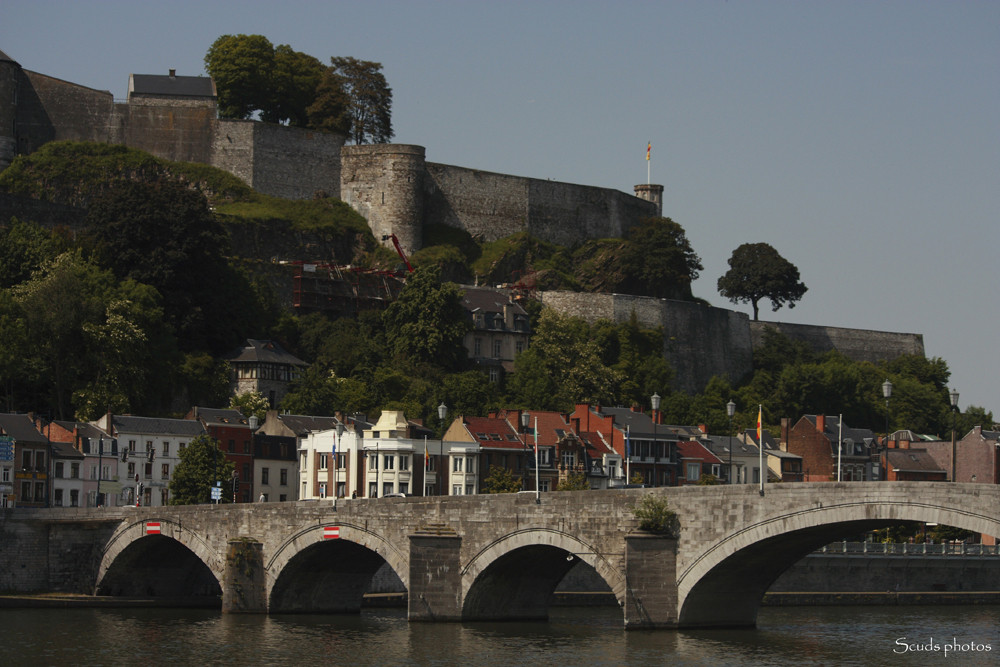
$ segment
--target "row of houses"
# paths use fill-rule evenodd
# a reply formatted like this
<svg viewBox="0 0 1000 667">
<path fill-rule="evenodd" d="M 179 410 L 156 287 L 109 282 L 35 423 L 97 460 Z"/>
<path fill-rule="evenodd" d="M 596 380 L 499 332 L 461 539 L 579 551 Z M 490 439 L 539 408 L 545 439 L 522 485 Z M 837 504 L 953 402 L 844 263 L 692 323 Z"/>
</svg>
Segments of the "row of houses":
<svg viewBox="0 0 1000 667">
<path fill-rule="evenodd" d="M 202 434 L 217 441 L 219 460 L 232 462 L 235 480 L 222 480 L 228 500 L 279 502 L 340 497 L 380 497 L 390 495 L 465 495 L 483 493 L 493 468 L 508 472 L 527 491 L 552 492 L 569 479 L 595 490 L 633 485 L 678 486 L 708 482 L 746 484 L 785 482 L 907 480 L 995 483 L 1000 479 L 999 432 L 976 427 L 954 443 L 901 430 L 880 439 L 870 430 L 851 428 L 838 417 L 807 414 L 794 423 L 784 418 L 778 441 L 765 429 L 759 441 L 755 428 L 732 434 L 710 434 L 704 426 L 663 425 L 660 412 L 579 403 L 571 413 L 527 410 L 499 410 L 484 416 L 455 416 L 442 436 L 397 410 L 385 410 L 374 423 L 362 415 L 304 416 L 269 411 L 262 423 L 233 409 L 192 408 L 183 420 L 108 414 L 92 423 L 49 421 L 28 414 L 0 414 L 0 505 L 25 507 L 163 505 L 170 503 L 170 480 L 189 441 Z"/>
</svg>

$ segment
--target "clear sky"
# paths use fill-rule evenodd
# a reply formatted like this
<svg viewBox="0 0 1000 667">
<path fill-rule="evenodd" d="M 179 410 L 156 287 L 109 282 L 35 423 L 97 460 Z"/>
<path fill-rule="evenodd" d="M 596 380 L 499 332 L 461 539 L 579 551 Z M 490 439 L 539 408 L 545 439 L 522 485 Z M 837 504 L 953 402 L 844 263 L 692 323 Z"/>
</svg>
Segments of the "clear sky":
<svg viewBox="0 0 1000 667">
<path fill-rule="evenodd" d="M 0 8 L 0 49 L 28 69 L 125 97 L 129 73 L 203 74 L 206 49 L 221 34 L 259 34 L 325 61 L 332 55 L 380 61 L 393 92 L 395 141 L 426 146 L 428 161 L 631 191 L 647 179 L 646 144 L 652 142 L 651 181 L 665 185 L 664 213 L 682 225 L 705 267 L 693 288 L 696 295 L 718 306 L 751 312 L 720 297 L 715 287 L 733 250 L 742 243 L 767 242 L 798 267 L 808 291 L 797 307 L 773 313 L 765 302 L 761 319 L 923 334 L 927 356 L 946 359 L 963 409 L 972 403 L 1000 414 L 1000 230 L 1000 1 L 758 2 L 709 0 L 694 2 L 428 1 L 300 2 L 5 0 Z"/>
</svg>

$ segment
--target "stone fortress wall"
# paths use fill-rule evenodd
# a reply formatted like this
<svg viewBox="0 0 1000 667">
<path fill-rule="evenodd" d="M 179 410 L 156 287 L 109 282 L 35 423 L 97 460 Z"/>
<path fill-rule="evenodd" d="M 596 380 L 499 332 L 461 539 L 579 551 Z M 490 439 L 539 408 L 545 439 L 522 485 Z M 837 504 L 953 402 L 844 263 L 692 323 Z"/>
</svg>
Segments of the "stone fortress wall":
<svg viewBox="0 0 1000 667">
<path fill-rule="evenodd" d="M 495 240 L 523 230 L 552 243 L 571 245 L 585 238 L 620 237 L 641 217 L 662 215 L 663 185 L 637 184 L 635 196 L 610 189 L 522 177 L 427 162 L 423 146 L 396 144 L 346 146 L 344 136 L 251 121 L 218 119 L 215 98 L 170 98 L 130 97 L 129 102 L 116 102 L 111 94 L 25 70 L 0 52 L 0 171 L 19 154 L 31 153 L 49 141 L 66 140 L 124 144 L 170 160 L 208 164 L 228 171 L 262 193 L 299 200 L 322 194 L 342 199 L 366 218 L 377 240 L 394 233 L 407 253 L 421 248 L 425 225 L 441 224 L 461 229 L 482 240 Z M 748 321 L 746 314 L 701 304 L 624 295 L 547 292 L 541 296 L 545 304 L 591 321 L 601 318 L 627 322 L 633 311 L 644 325 L 664 328 L 664 354 L 676 371 L 675 389 L 696 392 L 715 374 L 737 381 L 752 369 L 752 349 L 761 342 L 764 326 L 776 326 L 781 332 L 821 350 L 837 348 L 853 359 L 875 361 L 905 354 L 924 354 L 921 335 Z M 0 196 L 0 210 L 16 205 Z"/>
</svg>

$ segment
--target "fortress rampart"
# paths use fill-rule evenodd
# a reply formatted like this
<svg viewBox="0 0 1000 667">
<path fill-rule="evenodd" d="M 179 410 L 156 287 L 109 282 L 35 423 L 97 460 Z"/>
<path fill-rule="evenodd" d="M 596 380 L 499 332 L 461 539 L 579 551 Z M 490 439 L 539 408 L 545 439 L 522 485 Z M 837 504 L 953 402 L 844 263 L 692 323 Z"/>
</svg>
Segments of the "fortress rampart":
<svg viewBox="0 0 1000 667">
<path fill-rule="evenodd" d="M 639 218 L 662 215 L 663 185 L 637 184 L 634 195 L 610 189 L 522 177 L 427 162 L 423 146 L 396 144 L 345 146 L 345 136 L 251 121 L 218 119 L 215 95 L 164 96 L 131 89 L 128 102 L 116 102 L 111 94 L 25 70 L 0 51 L 0 171 L 19 154 L 30 154 L 49 141 L 66 140 L 124 144 L 170 160 L 208 164 L 228 171 L 262 193 L 293 199 L 311 198 L 319 193 L 341 198 L 366 218 L 376 239 L 394 233 L 408 253 L 421 248 L 424 226 L 438 223 L 463 230 L 482 240 L 495 240 L 523 230 L 550 242 L 568 246 L 588 238 L 621 237 Z M 715 374 L 737 381 L 752 370 L 752 351 L 761 343 L 764 327 L 770 326 L 819 350 L 838 349 L 852 359 L 875 361 L 905 354 L 924 354 L 921 335 L 750 321 L 745 314 L 695 303 L 611 294 L 544 292 L 543 303 L 591 321 L 602 318 L 625 322 L 634 311 L 643 324 L 664 329 L 664 354 L 676 371 L 675 389 L 696 392 Z M 31 207 L 40 220 L 69 219 L 73 212 L 48 204 Z M 24 210 L 20 198 L 0 195 L 0 210 Z M 268 229 L 273 239 L 282 232 Z"/>
<path fill-rule="evenodd" d="M 762 345 L 764 328 L 772 327 L 790 338 L 804 341 L 817 351 L 836 349 L 852 360 L 874 362 L 895 358 L 905 354 L 924 355 L 922 335 L 807 325 L 751 321 L 747 314 L 690 302 L 615 294 L 597 294 L 549 291 L 540 293 L 543 304 L 567 314 L 593 322 L 601 318 L 626 323 L 634 313 L 641 324 L 648 327 L 663 327 L 663 354 L 675 371 L 673 389 L 692 393 L 701 391 L 712 377 L 718 375 L 736 383 L 752 371 L 753 351 Z"/>
</svg>

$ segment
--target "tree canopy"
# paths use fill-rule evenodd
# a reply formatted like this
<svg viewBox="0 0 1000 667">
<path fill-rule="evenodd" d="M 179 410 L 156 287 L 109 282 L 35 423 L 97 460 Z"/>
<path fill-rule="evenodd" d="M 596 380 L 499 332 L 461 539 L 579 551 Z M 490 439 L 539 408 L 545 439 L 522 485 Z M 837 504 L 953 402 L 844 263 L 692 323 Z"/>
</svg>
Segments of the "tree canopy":
<svg viewBox="0 0 1000 667">
<path fill-rule="evenodd" d="M 627 235 L 628 244 L 622 258 L 627 278 L 626 293 L 663 298 L 691 298 L 691 284 L 698 276 L 703 267 L 698 256 L 692 248 L 681 225 L 668 218 L 646 218 L 637 225 L 630 228 Z"/>
<path fill-rule="evenodd" d="M 170 497 L 169 504 L 174 505 L 187 505 L 211 502 L 211 488 L 215 481 L 221 481 L 223 490 L 221 502 L 229 502 L 232 496 L 227 487 L 235 468 L 233 463 L 227 460 L 219 450 L 219 444 L 217 440 L 207 435 L 199 435 L 191 440 L 179 453 L 180 461 L 173 470 L 169 484 Z"/>
<path fill-rule="evenodd" d="M 728 261 L 730 268 L 718 281 L 719 294 L 734 303 L 744 302 L 752 304 L 754 321 L 759 320 L 758 303 L 765 298 L 770 300 L 774 311 L 787 304 L 792 309 L 808 289 L 799 279 L 799 271 L 794 265 L 782 257 L 773 247 L 766 243 L 752 243 L 739 246 Z"/>
<path fill-rule="evenodd" d="M 394 135 L 391 122 L 392 93 L 381 70 L 381 63 L 356 59 L 352 57 L 332 57 L 331 62 L 333 74 L 338 77 L 349 102 L 349 111 L 350 125 L 349 136 L 355 144 L 376 143 L 387 143 Z"/>
</svg>

